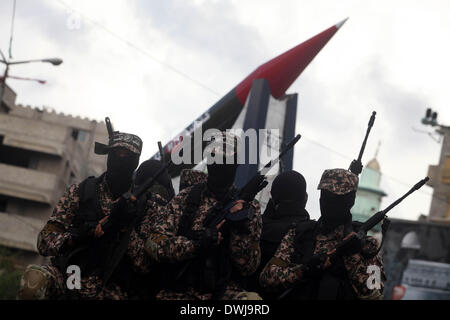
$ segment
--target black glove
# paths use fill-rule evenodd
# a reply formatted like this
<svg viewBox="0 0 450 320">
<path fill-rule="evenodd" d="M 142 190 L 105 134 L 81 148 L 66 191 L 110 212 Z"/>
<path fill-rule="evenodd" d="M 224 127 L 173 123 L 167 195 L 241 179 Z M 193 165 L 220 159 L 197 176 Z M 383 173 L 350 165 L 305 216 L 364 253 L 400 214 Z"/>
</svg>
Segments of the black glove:
<svg viewBox="0 0 450 320">
<path fill-rule="evenodd" d="M 265 176 L 259 174 L 255 176 L 244 186 L 239 195 L 240 200 L 241 199 L 249 202 L 253 200 L 258 192 L 259 192 L 269 183 L 265 180 Z"/>
<path fill-rule="evenodd" d="M 229 226 L 234 232 L 236 234 L 250 234 L 250 221 L 253 216 L 253 211 L 248 202 L 247 201 L 244 205 L 243 209 L 237 212 L 233 213 L 229 213 L 226 215 L 226 219 Z"/>
<path fill-rule="evenodd" d="M 250 220 L 248 219 L 243 219 L 245 220 L 235 221 L 229 221 L 230 227 L 234 232 L 236 234 L 250 234 Z"/>
<path fill-rule="evenodd" d="M 95 227 L 93 224 L 85 223 L 82 224 L 76 227 L 74 227 L 70 229 L 72 244 L 75 245 L 83 244 L 89 242 L 93 238 Z"/>
<path fill-rule="evenodd" d="M 362 171 L 362 169 L 363 167 L 361 162 L 356 160 L 353 160 L 351 163 L 349 170 L 353 173 L 357 175 L 359 175 Z"/>
<path fill-rule="evenodd" d="M 202 230 L 200 230 L 192 231 L 190 238 L 195 241 L 195 245 L 200 252 L 208 252 L 217 247 L 218 244 L 219 234 L 218 230 L 215 228 L 206 228 Z"/>
<path fill-rule="evenodd" d="M 361 252 L 363 245 L 363 240 L 358 238 L 356 235 L 351 237 L 348 241 L 343 247 L 339 249 L 339 254 L 342 256 L 348 256 Z"/>
<path fill-rule="evenodd" d="M 310 278 L 319 277 L 323 272 L 323 267 L 325 263 L 327 258 L 327 254 L 325 253 L 319 253 L 321 254 L 316 254 L 311 257 L 304 265 L 303 263 L 301 270 L 303 275 Z"/>
</svg>

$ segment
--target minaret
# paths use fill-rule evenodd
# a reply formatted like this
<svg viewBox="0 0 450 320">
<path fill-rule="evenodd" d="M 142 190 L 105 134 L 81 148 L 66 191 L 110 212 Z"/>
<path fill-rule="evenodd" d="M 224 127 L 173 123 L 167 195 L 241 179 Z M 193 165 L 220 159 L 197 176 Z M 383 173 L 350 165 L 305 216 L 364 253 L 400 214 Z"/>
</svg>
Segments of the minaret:
<svg viewBox="0 0 450 320">
<path fill-rule="evenodd" d="M 373 159 L 369 161 L 362 171 L 357 191 L 355 203 L 351 210 L 353 220 L 364 222 L 371 216 L 380 210 L 382 198 L 387 195 L 380 187 L 381 174 L 380 167 L 377 157 L 381 143 L 379 143 Z M 375 231 L 379 231 L 379 225 L 375 227 Z"/>
</svg>

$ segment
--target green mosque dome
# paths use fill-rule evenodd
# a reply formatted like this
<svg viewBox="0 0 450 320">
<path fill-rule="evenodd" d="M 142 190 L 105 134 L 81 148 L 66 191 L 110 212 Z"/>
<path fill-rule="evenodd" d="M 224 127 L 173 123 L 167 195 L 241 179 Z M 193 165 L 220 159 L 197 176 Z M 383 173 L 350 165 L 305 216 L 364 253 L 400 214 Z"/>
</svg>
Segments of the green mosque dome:
<svg viewBox="0 0 450 320">
<path fill-rule="evenodd" d="M 381 174 L 380 167 L 378 160 L 375 157 L 369 161 L 362 171 L 357 191 L 355 203 L 351 210 L 353 220 L 363 222 L 370 218 L 374 214 L 380 210 L 382 198 L 387 195 L 380 187 Z M 379 231 L 381 226 L 377 225 L 374 231 Z"/>
</svg>

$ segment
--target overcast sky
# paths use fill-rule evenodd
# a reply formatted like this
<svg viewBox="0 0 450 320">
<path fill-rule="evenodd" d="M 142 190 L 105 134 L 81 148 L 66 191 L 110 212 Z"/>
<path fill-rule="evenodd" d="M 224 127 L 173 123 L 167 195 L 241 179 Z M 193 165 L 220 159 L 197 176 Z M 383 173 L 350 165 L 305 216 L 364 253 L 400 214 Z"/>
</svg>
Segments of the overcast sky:
<svg viewBox="0 0 450 320">
<path fill-rule="evenodd" d="M 156 153 L 158 140 L 166 143 L 258 66 L 266 61 L 348 17 L 346 24 L 340 29 L 287 92 L 299 94 L 297 130 L 303 137 L 295 149 L 294 168 L 304 174 L 308 184 L 309 202 L 307 207 L 312 217 L 319 217 L 317 185 L 323 169 L 347 166 L 357 156 L 372 110 L 378 113 L 363 159 L 364 165 L 372 158 L 380 140 L 381 146 L 378 157 L 383 175 L 381 186 L 388 195 L 383 201 L 384 208 L 427 174 L 428 165 L 438 163 L 441 146 L 426 134 L 417 132 L 412 128 L 432 132 L 432 128 L 421 125 L 420 121 L 428 107 L 438 110 L 440 123 L 450 124 L 449 91 L 450 59 L 450 2 L 446 0 L 415 1 L 359 0 L 272 1 L 260 0 L 221 1 L 203 0 L 147 1 L 103 0 L 48 0 L 42 1 L 18 0 L 12 53 L 15 60 L 60 56 L 65 62 L 57 68 L 46 64 L 33 64 L 11 67 L 10 75 L 47 79 L 47 85 L 10 79 L 8 83 L 18 94 L 18 103 L 40 107 L 47 106 L 57 111 L 98 120 L 109 116 L 117 130 L 139 134 L 144 140 L 142 161 Z M 427 185 L 391 212 L 390 217 L 413 219 L 429 212 L 432 190 Z M 7 54 L 13 0 L 1 0 L 0 5 L 0 48 Z"/>
</svg>

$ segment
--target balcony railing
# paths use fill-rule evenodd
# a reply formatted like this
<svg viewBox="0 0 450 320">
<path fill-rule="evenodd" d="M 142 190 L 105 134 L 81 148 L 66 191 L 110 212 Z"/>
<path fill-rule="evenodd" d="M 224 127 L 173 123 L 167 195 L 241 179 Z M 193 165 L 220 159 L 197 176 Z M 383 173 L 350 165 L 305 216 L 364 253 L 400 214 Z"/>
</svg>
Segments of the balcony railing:
<svg viewBox="0 0 450 320">
<path fill-rule="evenodd" d="M 0 194 L 8 195 L 13 197 L 35 201 L 52 205 L 56 202 L 56 191 L 59 185 L 58 178 L 55 174 L 40 172 L 35 170 L 8 165 L 0 163 Z"/>
<path fill-rule="evenodd" d="M 46 221 L 25 217 L 10 213 L 0 212 L 0 245 L 11 247 L 34 252 L 37 252 L 36 244 L 38 235 L 40 231 L 45 224 Z"/>
<path fill-rule="evenodd" d="M 3 144 L 5 145 L 56 155 L 61 157 L 65 149 L 64 145 L 67 135 L 67 128 L 65 127 L 43 122 L 37 119 L 27 118 L 23 118 L 6 114 L 0 114 L 0 133 L 3 137 Z"/>
</svg>

